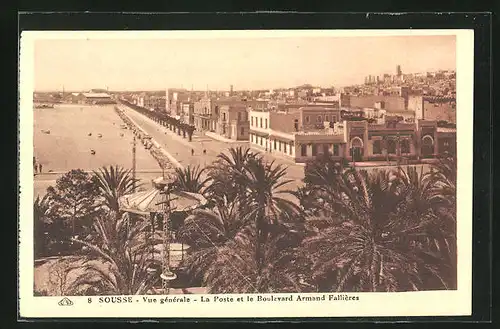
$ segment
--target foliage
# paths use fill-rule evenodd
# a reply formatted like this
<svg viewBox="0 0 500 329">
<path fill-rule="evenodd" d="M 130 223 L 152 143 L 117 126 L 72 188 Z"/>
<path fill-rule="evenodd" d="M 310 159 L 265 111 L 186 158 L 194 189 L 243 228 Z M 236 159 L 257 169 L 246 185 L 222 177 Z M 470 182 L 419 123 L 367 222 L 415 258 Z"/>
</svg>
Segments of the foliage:
<svg viewBox="0 0 500 329">
<path fill-rule="evenodd" d="M 292 180 L 282 180 L 286 174 L 286 169 L 280 165 L 274 165 L 274 162 L 266 163 L 260 158 L 250 159 L 246 166 L 247 170 L 239 174 L 239 179 L 246 188 L 245 193 L 240 197 L 244 206 L 248 210 L 248 215 L 255 223 L 256 237 L 257 241 L 255 245 L 255 255 L 259 271 L 263 268 L 263 253 L 262 249 L 267 242 L 270 232 L 268 227 L 273 224 L 277 224 L 284 221 L 292 222 L 302 220 L 302 214 L 300 208 L 292 202 L 278 195 L 286 193 L 290 195 L 290 191 L 278 190 Z"/>
<path fill-rule="evenodd" d="M 37 196 L 34 203 L 34 252 L 35 258 L 50 255 L 52 251 L 53 244 L 57 242 L 51 234 L 51 231 L 54 227 L 54 223 L 59 221 L 51 215 L 51 208 L 49 196 L 47 194 L 43 197 Z"/>
<path fill-rule="evenodd" d="M 147 221 L 139 222 L 134 225 L 130 224 L 127 213 L 120 217 L 111 215 L 96 218 L 94 222 L 96 237 L 92 243 L 77 239 L 72 240 L 86 247 L 93 258 L 89 258 L 81 267 L 79 277 L 71 284 L 70 293 L 77 295 L 126 295 L 145 294 L 158 280 L 158 276 L 148 273 L 148 268 L 159 268 L 158 257 L 150 257 L 151 246 L 161 242 L 159 236 L 146 238 L 149 224 Z M 99 259 L 102 265 L 91 260 Z"/>
<path fill-rule="evenodd" d="M 294 191 L 286 191 L 286 168 L 273 162 L 266 162 L 260 154 L 238 146 L 220 154 L 214 164 L 206 170 L 198 166 L 176 171 L 175 188 L 180 191 L 203 193 L 210 203 L 207 207 L 178 215 L 186 221 L 175 220 L 176 238 L 192 247 L 184 263 L 193 281 L 202 281 L 212 293 L 241 293 L 343 291 L 398 291 L 444 289 L 456 289 L 456 158 L 440 158 L 428 173 L 414 167 L 367 171 L 349 167 L 348 163 L 327 155 L 306 164 L 304 186 Z M 127 171 L 117 167 L 103 168 L 92 177 L 77 169 L 63 176 L 44 198 L 35 200 L 36 255 L 43 254 L 41 246 L 46 246 L 73 234 L 66 223 L 78 223 L 78 235 L 71 240 L 87 250 L 86 262 L 79 269 L 81 274 L 70 288 L 72 294 L 145 294 L 158 280 L 158 275 L 152 275 L 148 269 L 159 266 L 159 251 L 153 251 L 152 246 L 161 243 L 161 230 L 149 237 L 149 221 L 131 221 L 130 215 L 119 212 L 118 197 L 130 192 L 134 183 Z M 286 197 L 292 193 L 300 202 L 300 207 Z M 99 204 L 105 204 L 106 212 L 99 208 Z"/>
<path fill-rule="evenodd" d="M 97 185 L 100 192 L 104 199 L 104 204 L 111 210 L 115 212 L 119 212 L 119 198 L 122 196 L 133 193 L 138 186 L 139 179 L 134 179 L 132 175 L 131 171 L 118 166 L 101 167 L 98 171 L 94 171 L 94 175 L 96 179 Z"/>
<path fill-rule="evenodd" d="M 194 280 L 201 278 L 208 269 L 216 258 L 218 249 L 230 241 L 241 238 L 244 234 L 249 225 L 247 217 L 241 212 L 237 204 L 233 203 L 229 203 L 227 199 L 217 197 L 215 206 L 210 210 L 205 210 L 199 209 L 194 211 L 186 220 L 178 235 L 180 240 L 192 247 L 192 251 L 186 260 L 187 270 Z"/>
<path fill-rule="evenodd" d="M 449 289 L 450 278 L 443 277 L 443 273 L 450 273 L 444 268 L 441 254 L 432 249 L 430 241 L 442 241 L 447 235 L 440 228 L 440 219 L 436 216 L 431 207 L 421 207 L 425 196 L 429 195 L 424 184 L 413 188 L 412 184 L 422 181 L 414 176 L 415 172 L 411 172 L 408 180 L 394 179 L 390 171 L 375 171 L 369 174 L 365 171 L 348 170 L 338 177 L 337 185 L 338 193 L 332 195 L 333 209 L 336 209 L 337 223 L 320 231 L 317 235 L 306 240 L 304 247 L 311 255 L 313 263 L 311 278 L 321 290 L 334 291 L 398 291 L 432 289 Z M 408 202 L 419 193 L 423 197 L 416 202 Z M 405 184 L 406 188 L 401 188 L 401 184 Z"/>
<path fill-rule="evenodd" d="M 201 194 L 205 191 L 206 186 L 210 179 L 205 177 L 205 170 L 199 166 L 189 166 L 183 169 L 179 168 L 175 168 L 175 179 L 173 185 L 175 190 L 193 193 Z"/>
<path fill-rule="evenodd" d="M 211 179 L 211 183 L 206 192 L 212 198 L 216 198 L 223 195 L 231 203 L 236 202 L 239 197 L 244 194 L 246 190 L 245 181 L 241 179 L 245 174 L 247 164 L 254 159 L 260 159 L 260 155 L 253 152 L 248 148 L 236 147 L 238 148 L 230 148 L 228 153 L 222 153 L 217 156 L 217 159 L 213 165 L 209 168 L 209 176 Z"/>
<path fill-rule="evenodd" d="M 94 177 L 80 169 L 72 170 L 57 179 L 55 187 L 48 187 L 47 192 L 52 204 L 52 210 L 55 217 L 62 219 L 65 223 L 70 222 L 72 235 L 78 235 L 88 233 L 88 229 L 91 225 L 92 217 L 99 210 L 98 203 L 100 197 L 98 186 Z"/>
<path fill-rule="evenodd" d="M 337 187 L 338 176 L 342 174 L 346 168 L 349 168 L 349 162 L 345 159 L 338 160 L 329 155 L 322 155 L 316 159 L 307 162 L 304 171 L 304 180 L 305 186 L 294 192 L 294 193 L 301 203 L 302 208 L 306 210 L 310 214 L 314 216 L 322 215 L 329 217 L 332 213 L 332 209 L 331 195 L 336 193 Z"/>
<path fill-rule="evenodd" d="M 258 277 L 265 271 L 265 256 L 270 253 L 272 242 L 289 225 L 301 222 L 302 213 L 299 207 L 278 195 L 289 191 L 277 191 L 290 181 L 282 180 L 287 172 L 283 167 L 264 162 L 259 155 L 241 147 L 229 149 L 228 154 L 220 154 L 218 160 L 210 170 L 212 180 L 208 191 L 214 206 L 211 211 L 205 210 L 197 210 L 187 219 L 181 235 L 185 242 L 193 246 L 194 251 L 186 261 L 189 270 L 197 278 L 202 277 L 214 292 L 223 289 L 230 289 L 230 282 L 241 282 L 241 275 L 225 266 L 224 270 L 215 268 L 227 260 L 227 253 L 231 253 L 239 259 L 250 254 Z M 218 270 L 225 271 L 234 278 L 228 279 L 227 285 L 221 286 L 223 281 L 216 279 Z M 261 288 L 257 291 L 266 291 L 265 283 Z M 238 251 L 239 255 L 234 255 Z"/>
<path fill-rule="evenodd" d="M 307 292 L 314 291 L 314 287 L 306 283 L 301 276 L 301 269 L 309 264 L 299 264 L 301 259 L 296 257 L 295 246 L 290 244 L 286 234 L 275 235 L 262 248 L 263 265 L 259 264 L 254 252 L 258 238 L 253 233 L 232 241 L 218 249 L 217 256 L 206 273 L 204 278 L 210 293 L 264 293 Z M 283 243 L 282 239 L 286 239 Z"/>
</svg>

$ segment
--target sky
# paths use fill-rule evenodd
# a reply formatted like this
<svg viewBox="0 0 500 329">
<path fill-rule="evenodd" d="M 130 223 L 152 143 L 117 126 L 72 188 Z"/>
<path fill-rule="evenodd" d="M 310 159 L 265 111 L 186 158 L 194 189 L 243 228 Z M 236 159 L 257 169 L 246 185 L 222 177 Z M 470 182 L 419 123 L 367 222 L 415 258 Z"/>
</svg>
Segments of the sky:
<svg viewBox="0 0 500 329">
<path fill-rule="evenodd" d="M 326 87 L 338 87 L 362 83 L 366 75 L 395 74 L 397 64 L 401 65 L 403 73 L 412 73 L 436 70 L 454 70 L 456 65 L 456 36 L 406 36 L 348 37 L 314 36 L 263 38 L 239 38 L 139 39 L 135 38 L 99 39 L 69 39 L 35 40 L 34 84 L 37 91 L 56 90 L 81 91 L 96 88 L 107 88 L 111 91 L 126 90 L 164 90 L 168 88 L 184 88 L 198 90 L 229 90 L 231 84 L 235 90 L 288 88 L 304 84 Z"/>
</svg>

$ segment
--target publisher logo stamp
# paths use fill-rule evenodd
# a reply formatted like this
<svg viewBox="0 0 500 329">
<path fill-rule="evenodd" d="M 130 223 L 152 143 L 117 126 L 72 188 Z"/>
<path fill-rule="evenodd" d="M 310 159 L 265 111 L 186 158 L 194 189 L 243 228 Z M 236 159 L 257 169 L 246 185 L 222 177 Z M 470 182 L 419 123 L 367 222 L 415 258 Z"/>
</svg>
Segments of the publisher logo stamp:
<svg viewBox="0 0 500 329">
<path fill-rule="evenodd" d="M 71 306 L 75 304 L 68 298 L 66 297 L 64 298 L 58 302 L 58 305 L 61 306 Z"/>
</svg>

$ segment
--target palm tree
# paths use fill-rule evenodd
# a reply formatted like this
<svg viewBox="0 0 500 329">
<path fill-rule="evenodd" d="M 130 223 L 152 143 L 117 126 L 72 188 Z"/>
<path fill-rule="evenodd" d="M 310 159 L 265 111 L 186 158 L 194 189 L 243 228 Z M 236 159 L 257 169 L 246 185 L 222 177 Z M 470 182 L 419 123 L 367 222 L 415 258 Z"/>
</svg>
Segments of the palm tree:
<svg viewBox="0 0 500 329">
<path fill-rule="evenodd" d="M 118 166 L 101 167 L 98 171 L 94 171 L 94 176 L 96 177 L 99 190 L 104 199 L 104 203 L 108 208 L 117 213 L 119 212 L 119 198 L 124 195 L 133 193 L 139 180 L 134 178 L 133 177 L 131 171 Z"/>
<path fill-rule="evenodd" d="M 308 266 L 307 258 L 296 257 L 296 249 L 299 239 L 296 244 L 291 244 L 288 234 L 282 234 L 274 236 L 262 247 L 263 265 L 260 265 L 255 256 L 256 233 L 253 229 L 251 232 L 236 240 L 231 241 L 218 249 L 217 254 L 205 275 L 205 282 L 210 293 L 275 293 L 298 292 L 309 292 L 314 291 L 315 287 L 307 283 L 302 276 Z"/>
<path fill-rule="evenodd" d="M 35 257 L 46 256 L 49 251 L 51 241 L 50 230 L 50 225 L 52 222 L 50 213 L 51 209 L 50 198 L 48 194 L 45 194 L 41 199 L 38 195 L 34 203 L 34 249 Z"/>
<path fill-rule="evenodd" d="M 173 185 L 176 190 L 193 193 L 202 194 L 204 191 L 208 182 L 210 181 L 210 178 L 205 177 L 205 168 L 201 168 L 198 165 L 193 167 L 191 166 L 182 169 L 177 167 L 175 170 L 175 179 Z"/>
<path fill-rule="evenodd" d="M 310 213 L 316 216 L 320 215 L 328 217 L 332 215 L 332 202 L 330 202 L 331 197 L 337 192 L 336 185 L 339 175 L 343 173 L 348 165 L 347 160 L 336 160 L 330 155 L 325 155 L 307 163 L 305 169 L 305 176 L 303 180 L 305 184 L 304 188 L 300 188 L 294 193 L 301 202 L 301 205 Z"/>
<path fill-rule="evenodd" d="M 87 248 L 90 257 L 78 269 L 79 274 L 75 281 L 71 283 L 70 292 L 75 295 L 127 295 L 144 294 L 148 292 L 158 280 L 158 276 L 150 274 L 148 270 L 153 267 L 160 268 L 158 253 L 151 247 L 162 242 L 159 236 L 146 238 L 147 230 L 150 224 L 146 221 L 137 223 L 132 228 L 127 228 L 128 219 L 126 214 L 118 218 L 114 216 L 101 217 L 95 218 L 94 225 L 96 236 L 92 242 L 85 241 L 73 238 L 72 241 L 80 244 Z"/>
<path fill-rule="evenodd" d="M 456 157 L 451 156 L 438 159 L 438 164 L 432 165 L 432 171 L 427 174 L 429 178 L 435 181 L 432 191 L 432 198 L 436 214 L 441 218 L 439 229 L 443 232 L 444 237 L 438 241 L 433 241 L 435 247 L 434 249 L 442 254 L 447 265 L 448 273 L 447 277 L 451 283 L 449 285 L 456 289 L 457 263 L 457 244 L 456 221 L 456 214 L 457 210 L 456 201 L 457 163 Z"/>
<path fill-rule="evenodd" d="M 336 181 L 336 177 L 342 172 L 347 165 L 346 161 L 340 160 L 336 160 L 330 155 L 324 155 L 317 158 L 307 163 L 306 162 L 304 182 L 306 186 L 327 187 L 331 187 L 334 182 Z"/>
<path fill-rule="evenodd" d="M 433 176 L 424 174 L 424 167 L 422 166 L 419 171 L 416 167 L 407 166 L 406 168 L 398 167 L 398 171 L 394 172 L 394 176 L 392 180 L 392 185 L 395 192 L 399 195 L 403 195 L 406 197 L 406 201 L 404 205 L 408 210 L 413 210 L 420 214 L 427 212 L 433 205 L 433 190 L 437 180 Z"/>
<path fill-rule="evenodd" d="M 437 163 L 431 165 L 431 170 L 428 174 L 437 180 L 436 188 L 433 195 L 441 201 L 454 206 L 456 205 L 456 193 L 457 171 L 457 161 L 456 157 L 450 156 L 439 158 Z"/>
<path fill-rule="evenodd" d="M 246 189 L 245 193 L 240 196 L 242 203 L 247 210 L 247 214 L 255 223 L 256 236 L 255 251 L 255 258 L 259 274 L 263 268 L 263 248 L 270 236 L 269 226 L 283 222 L 288 222 L 301 221 L 303 217 L 302 211 L 296 204 L 277 195 L 292 194 L 289 190 L 278 190 L 293 180 L 282 180 L 286 173 L 286 169 L 280 165 L 274 165 L 274 161 L 269 163 L 263 161 L 262 158 L 251 158 L 245 166 L 246 170 L 240 171 L 236 177 Z"/>
<path fill-rule="evenodd" d="M 240 196 L 245 193 L 246 188 L 245 183 L 241 178 L 247 170 L 246 166 L 251 159 L 256 159 L 261 158 L 259 154 L 253 152 L 248 148 L 236 147 L 238 148 L 230 148 L 228 154 L 222 153 L 217 156 L 217 161 L 209 168 L 209 175 L 212 181 L 206 192 L 211 196 L 226 195 L 232 203 L 234 201 Z"/>
<path fill-rule="evenodd" d="M 224 262 L 226 252 L 238 246 L 247 246 L 240 251 L 246 255 L 248 245 L 253 248 L 252 260 L 261 275 L 262 275 L 265 253 L 269 247 L 266 242 L 271 241 L 284 231 L 291 232 L 289 226 L 301 221 L 302 213 L 297 205 L 278 196 L 279 193 L 285 193 L 289 191 L 276 191 L 290 181 L 282 181 L 283 176 L 287 173 L 285 169 L 272 163 L 264 163 L 258 155 L 242 148 L 233 149 L 229 150 L 229 155 L 221 154 L 216 164 L 210 170 L 212 181 L 209 191 L 214 207 L 211 211 L 197 210 L 186 221 L 180 235 L 189 244 L 193 245 L 194 252 L 187 260 L 188 268 L 199 277 L 205 273 L 204 281 L 211 285 L 213 292 L 222 289 L 231 289 L 230 286 L 220 286 L 221 280 L 211 281 L 214 277 L 209 274 L 217 271 L 213 266 L 219 266 L 219 262 Z M 241 275 L 225 266 L 230 275 L 234 275 L 234 280 L 241 280 Z M 287 235 L 292 237 L 296 233 Z M 257 235 L 257 226 L 259 230 Z"/>
<path fill-rule="evenodd" d="M 179 239 L 192 247 L 192 251 L 184 263 L 187 267 L 188 273 L 195 279 L 203 278 L 204 274 L 213 264 L 219 249 L 232 241 L 244 238 L 248 231 L 250 224 L 247 217 L 241 212 L 237 204 L 228 202 L 226 198 L 217 198 L 215 206 L 212 210 L 204 210 L 202 209 L 194 210 L 192 214 L 186 218 L 183 226 L 178 233 Z"/>
<path fill-rule="evenodd" d="M 313 265 L 312 276 L 321 290 L 336 291 L 396 291 L 449 288 L 440 271 L 442 260 L 428 249 L 426 245 L 419 242 L 422 236 L 432 236 L 439 221 L 431 209 L 423 213 L 408 210 L 405 206 L 407 195 L 395 193 L 391 180 L 391 172 L 383 170 L 369 174 L 365 171 L 348 170 L 338 177 L 338 192 L 332 200 L 337 213 L 339 223 L 322 230 L 315 236 L 306 240 L 304 246 L 311 256 Z"/>
</svg>

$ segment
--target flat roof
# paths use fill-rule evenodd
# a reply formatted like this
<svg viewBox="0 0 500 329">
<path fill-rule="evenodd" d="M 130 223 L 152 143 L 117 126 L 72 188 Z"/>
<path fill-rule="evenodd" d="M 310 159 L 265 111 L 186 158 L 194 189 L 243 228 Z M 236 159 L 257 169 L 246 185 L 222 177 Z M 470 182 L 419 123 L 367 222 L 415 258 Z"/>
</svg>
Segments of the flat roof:
<svg viewBox="0 0 500 329">
<path fill-rule="evenodd" d="M 83 93 L 84 96 L 88 98 L 105 98 L 110 97 L 110 95 L 106 93 Z"/>
</svg>

